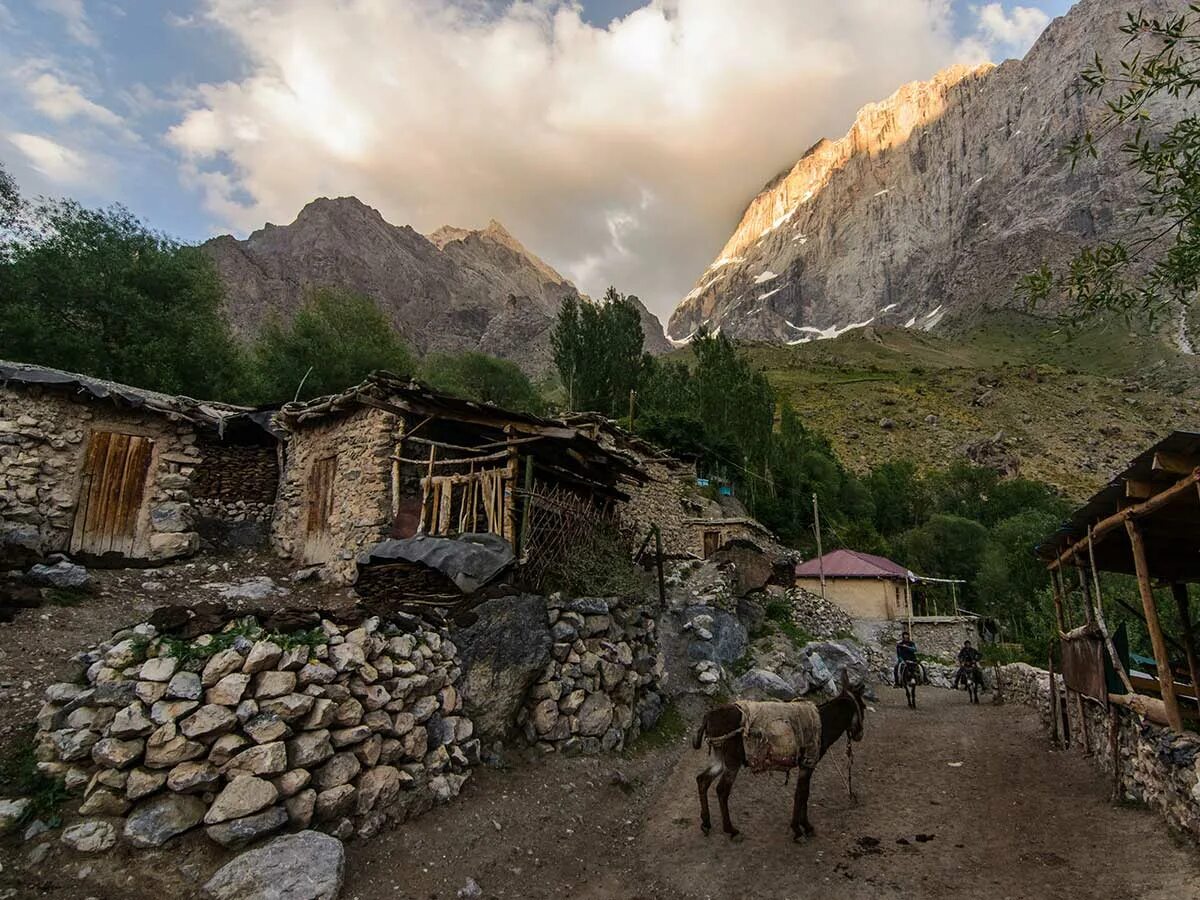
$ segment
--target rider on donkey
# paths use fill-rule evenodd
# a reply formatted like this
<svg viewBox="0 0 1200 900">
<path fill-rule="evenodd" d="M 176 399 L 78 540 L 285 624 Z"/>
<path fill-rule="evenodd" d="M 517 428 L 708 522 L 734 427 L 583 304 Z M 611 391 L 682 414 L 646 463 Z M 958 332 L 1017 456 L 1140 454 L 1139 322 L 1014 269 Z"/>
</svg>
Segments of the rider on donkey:
<svg viewBox="0 0 1200 900">
<path fill-rule="evenodd" d="M 900 687 L 900 668 L 905 663 L 917 663 L 917 647 L 906 627 L 902 632 L 901 640 L 896 645 L 896 661 L 893 672 L 894 678 L 894 686 Z"/>
<path fill-rule="evenodd" d="M 980 679 L 979 673 L 975 667 L 982 658 L 982 653 L 972 646 L 972 642 L 968 638 L 958 653 L 957 660 L 959 665 L 954 678 L 953 686 L 956 691 L 967 676 L 967 670 L 970 669 L 971 673 L 970 677 Z"/>
</svg>

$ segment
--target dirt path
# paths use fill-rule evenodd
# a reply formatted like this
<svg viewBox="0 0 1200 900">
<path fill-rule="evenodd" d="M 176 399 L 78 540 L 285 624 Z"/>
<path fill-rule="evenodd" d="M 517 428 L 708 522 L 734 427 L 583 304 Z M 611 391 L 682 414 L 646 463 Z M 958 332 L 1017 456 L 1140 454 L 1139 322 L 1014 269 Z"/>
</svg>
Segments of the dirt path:
<svg viewBox="0 0 1200 900">
<path fill-rule="evenodd" d="M 1193 896 L 1200 881 L 1200 853 L 1174 840 L 1154 813 L 1110 805 L 1103 780 L 1079 755 L 1049 752 L 1035 716 L 1023 707 L 969 706 L 962 694 L 933 690 L 923 693 L 919 711 L 911 711 L 887 688 L 869 719 L 867 739 L 856 748 L 856 802 L 849 803 L 837 767 L 844 759 L 840 745 L 823 762 L 814 781 L 812 819 L 819 833 L 805 844 L 794 844 L 787 829 L 791 792 L 778 775 L 741 776 L 733 794 L 732 811 L 745 840 L 734 844 L 716 833 L 706 839 L 698 829 L 694 776 L 703 759 L 682 737 L 667 746 L 626 759 L 548 759 L 504 771 L 480 770 L 460 799 L 387 836 L 350 847 L 347 899 L 452 898 L 473 877 L 485 898 L 577 898 L 958 898 L 974 894 L 1002 898 L 1179 898 Z"/>
</svg>

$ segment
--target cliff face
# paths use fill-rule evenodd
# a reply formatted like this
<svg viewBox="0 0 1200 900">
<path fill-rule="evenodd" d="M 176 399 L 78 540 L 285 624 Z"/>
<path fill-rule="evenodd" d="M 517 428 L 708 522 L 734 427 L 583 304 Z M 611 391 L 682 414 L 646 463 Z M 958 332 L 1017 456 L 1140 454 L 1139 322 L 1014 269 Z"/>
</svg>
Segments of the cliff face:
<svg viewBox="0 0 1200 900">
<path fill-rule="evenodd" d="M 819 142 L 753 199 L 723 251 L 672 315 L 667 333 L 682 340 L 703 324 L 738 337 L 793 343 L 830 336 L 869 322 L 931 329 L 949 312 L 1013 304 L 1016 279 L 1045 261 L 1064 261 L 1082 245 L 1125 228 L 1137 187 L 1113 151 L 1072 168 L 1062 149 L 1103 115 L 1103 101 L 1078 93 L 1078 74 L 1097 53 L 1111 63 L 1129 53 L 1119 30 L 1130 0 L 1081 0 L 1067 15 L 1052 22 L 1023 60 L 1010 60 L 997 67 L 952 67 L 926 82 L 907 84 L 886 100 L 863 107 L 845 138 Z M 1173 0 L 1151 0 L 1141 5 L 1148 13 L 1175 10 Z"/>
<path fill-rule="evenodd" d="M 331 286 L 371 296 L 406 340 L 419 352 L 477 350 L 515 361 L 529 374 L 540 375 L 552 366 L 548 339 L 559 305 L 566 296 L 580 296 L 574 285 L 525 248 L 495 220 L 481 231 L 443 227 L 427 237 L 406 226 L 388 224 L 378 212 L 354 198 L 318 199 L 305 206 L 290 226 L 268 225 L 241 241 L 228 235 L 212 239 L 203 246 L 215 263 L 226 289 L 227 312 L 237 334 L 252 336 L 269 317 L 291 318 L 312 288 Z M 646 311 L 643 320 L 647 350 L 658 353 L 670 348 L 658 320 Z"/>
</svg>

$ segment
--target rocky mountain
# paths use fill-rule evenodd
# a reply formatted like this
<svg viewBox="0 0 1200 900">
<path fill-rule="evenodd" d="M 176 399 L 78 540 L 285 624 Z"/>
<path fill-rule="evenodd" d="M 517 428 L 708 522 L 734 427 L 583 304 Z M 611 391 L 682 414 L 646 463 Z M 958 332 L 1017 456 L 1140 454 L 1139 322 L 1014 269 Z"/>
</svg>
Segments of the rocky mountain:
<svg viewBox="0 0 1200 900">
<path fill-rule="evenodd" d="M 1017 277 L 1044 262 L 1065 261 L 1081 246 L 1127 226 L 1136 186 L 1114 151 L 1072 169 L 1063 147 L 1096 122 L 1104 110 L 1102 100 L 1080 94 L 1078 74 L 1097 54 L 1112 63 L 1130 54 L 1119 29 L 1132 0 L 1080 0 L 1066 15 L 1052 22 L 1023 59 L 992 66 L 949 68 L 928 81 L 905 85 L 884 101 L 865 106 L 844 138 L 818 142 L 752 200 L 727 244 L 672 315 L 667 333 L 681 340 L 703 325 L 740 337 L 793 344 L 829 337 L 869 323 L 930 329 L 951 311 L 968 320 L 982 308 L 1012 306 Z M 1148 14 L 1179 11 L 1175 0 L 1148 0 L 1140 5 Z"/>
<path fill-rule="evenodd" d="M 444 226 L 426 237 L 408 226 L 391 225 L 375 210 L 353 197 L 310 201 L 289 226 L 266 225 L 243 241 L 227 235 L 209 240 L 203 247 L 214 261 L 226 288 L 227 312 L 235 330 L 240 336 L 252 336 L 271 315 L 289 319 L 314 287 L 331 286 L 372 296 L 405 339 L 419 352 L 477 350 L 517 362 L 528 374 L 539 375 L 552 368 L 549 337 L 559 305 L 566 296 L 580 296 L 575 286 L 522 245 L 495 220 L 481 231 Z M 658 319 L 641 307 L 647 350 L 658 353 L 671 349 Z"/>
</svg>

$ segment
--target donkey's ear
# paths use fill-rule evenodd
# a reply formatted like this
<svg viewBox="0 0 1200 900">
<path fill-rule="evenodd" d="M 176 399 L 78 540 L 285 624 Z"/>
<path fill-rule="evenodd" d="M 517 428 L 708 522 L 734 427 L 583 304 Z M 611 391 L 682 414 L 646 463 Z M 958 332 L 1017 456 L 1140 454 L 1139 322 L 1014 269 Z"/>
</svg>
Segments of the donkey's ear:
<svg viewBox="0 0 1200 900">
<path fill-rule="evenodd" d="M 848 693 L 850 688 L 848 671 L 843 668 L 841 675 L 841 689 L 842 693 Z"/>
</svg>

